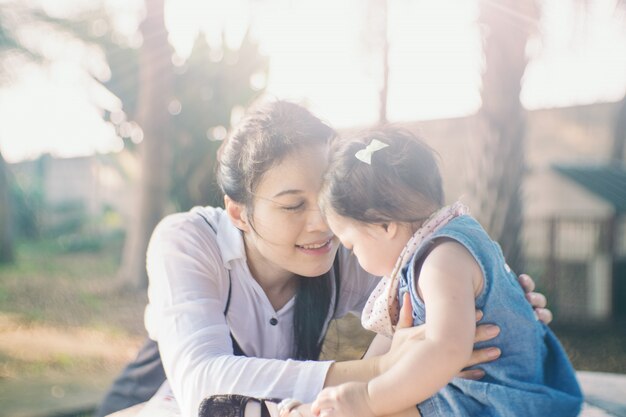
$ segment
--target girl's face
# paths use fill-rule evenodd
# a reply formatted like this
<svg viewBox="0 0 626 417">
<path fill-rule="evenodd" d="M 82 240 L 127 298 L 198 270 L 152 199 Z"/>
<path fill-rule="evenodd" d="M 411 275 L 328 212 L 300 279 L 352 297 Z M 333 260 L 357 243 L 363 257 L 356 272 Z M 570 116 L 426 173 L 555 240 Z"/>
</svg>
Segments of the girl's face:
<svg viewBox="0 0 626 417">
<path fill-rule="evenodd" d="M 329 208 L 326 212 L 326 219 L 331 229 L 345 247 L 352 250 L 362 268 L 373 275 L 380 276 L 390 276 L 402 250 L 410 238 L 412 233 L 410 229 L 398 223 L 391 223 L 385 226 L 378 224 L 366 224 L 337 214 Z"/>
<path fill-rule="evenodd" d="M 327 146 L 321 145 L 312 148 L 297 150 L 266 172 L 257 187 L 254 198 L 251 225 L 245 232 L 248 261 L 253 272 L 263 271 L 262 276 L 271 274 L 289 276 L 295 274 L 312 277 L 321 275 L 331 268 L 339 243 L 327 225 L 320 211 L 317 201 L 323 174 L 327 166 Z"/>
</svg>

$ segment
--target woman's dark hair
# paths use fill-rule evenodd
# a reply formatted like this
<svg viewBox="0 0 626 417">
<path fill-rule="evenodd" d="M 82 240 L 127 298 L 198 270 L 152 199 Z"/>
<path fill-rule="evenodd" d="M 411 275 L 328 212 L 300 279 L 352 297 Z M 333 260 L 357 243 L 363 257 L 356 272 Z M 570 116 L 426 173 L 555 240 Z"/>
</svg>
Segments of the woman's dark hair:
<svg viewBox="0 0 626 417">
<path fill-rule="evenodd" d="M 284 158 L 300 149 L 329 143 L 336 135 L 334 130 L 301 106 L 286 101 L 275 101 L 257 108 L 248 113 L 222 145 L 218 154 L 217 180 L 223 193 L 234 201 L 246 206 L 250 224 L 253 228 L 252 219 L 254 193 L 264 174 L 274 166 L 282 162 Z M 324 326 L 329 312 L 332 295 L 331 271 L 315 278 L 299 276 L 294 315 L 294 339 L 295 351 L 292 358 L 303 360 L 315 360 L 319 358 L 323 337 Z"/>
<path fill-rule="evenodd" d="M 352 137 L 338 140 L 333 148 L 330 165 L 326 174 L 321 198 L 323 207 L 330 206 L 334 212 L 342 216 L 366 223 L 385 223 L 394 221 L 408 223 L 422 222 L 435 210 L 442 206 L 444 198 L 441 178 L 434 151 L 416 136 L 407 130 L 389 126 L 376 130 L 369 130 Z M 365 148 L 375 139 L 389 146 L 371 153 L 371 164 L 361 161 L 354 155 Z"/>
</svg>

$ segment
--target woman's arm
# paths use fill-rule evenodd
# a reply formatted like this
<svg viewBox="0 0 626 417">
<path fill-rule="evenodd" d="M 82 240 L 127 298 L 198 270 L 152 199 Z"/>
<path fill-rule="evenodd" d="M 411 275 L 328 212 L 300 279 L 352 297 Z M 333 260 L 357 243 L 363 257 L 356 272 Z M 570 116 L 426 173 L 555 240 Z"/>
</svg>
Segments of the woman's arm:
<svg viewBox="0 0 626 417">
<path fill-rule="evenodd" d="M 224 309 L 229 289 L 228 271 L 224 268 L 215 235 L 198 215 L 187 213 L 166 218 L 155 230 L 148 251 L 147 265 L 150 279 L 149 294 L 149 304 L 146 311 L 146 326 L 152 339 L 157 341 L 164 368 L 168 379 L 184 415 L 195 415 L 202 399 L 213 394 L 234 393 L 257 397 L 295 397 L 304 401 L 313 399 L 322 388 L 330 362 L 300 361 L 254 358 L 234 356 L 230 331 L 224 315 Z M 250 320 L 255 320 L 259 310 L 248 306 L 254 316 Z M 230 311 L 236 308 L 237 298 L 232 297 Z"/>
</svg>

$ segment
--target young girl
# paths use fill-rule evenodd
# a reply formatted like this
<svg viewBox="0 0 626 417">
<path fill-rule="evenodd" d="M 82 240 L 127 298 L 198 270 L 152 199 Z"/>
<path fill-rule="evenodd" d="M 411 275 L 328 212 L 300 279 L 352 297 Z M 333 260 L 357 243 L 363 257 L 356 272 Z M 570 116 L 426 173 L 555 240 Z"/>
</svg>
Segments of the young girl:
<svg viewBox="0 0 626 417">
<path fill-rule="evenodd" d="M 563 349 L 552 332 L 536 319 L 515 276 L 506 264 L 500 248 L 458 202 L 444 208 L 441 179 L 433 152 L 410 132 L 392 128 L 386 128 L 342 141 L 332 156 L 321 198 L 328 224 L 346 248 L 351 248 L 363 268 L 374 275 L 385 276 L 371 295 L 362 316 L 363 326 L 391 337 L 397 324 L 400 299 L 411 302 L 414 324 L 426 323 L 426 339 L 414 344 L 391 369 L 366 383 L 350 383 L 325 389 L 313 403 L 312 412 L 326 416 L 379 416 L 393 414 L 416 404 L 421 416 L 576 416 L 580 409 L 583 398 L 573 370 Z M 483 321 L 497 324 L 502 330 L 494 342 L 503 352 L 500 361 L 482 366 L 487 375 L 479 381 L 462 380 L 454 377 L 467 361 L 473 346 L 475 308 L 484 312 Z"/>
</svg>

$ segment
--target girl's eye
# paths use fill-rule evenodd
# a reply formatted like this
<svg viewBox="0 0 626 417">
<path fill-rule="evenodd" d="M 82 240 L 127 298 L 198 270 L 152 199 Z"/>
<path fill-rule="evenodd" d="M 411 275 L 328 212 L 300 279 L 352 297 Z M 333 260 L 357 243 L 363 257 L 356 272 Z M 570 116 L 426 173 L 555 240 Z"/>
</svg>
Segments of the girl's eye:
<svg viewBox="0 0 626 417">
<path fill-rule="evenodd" d="M 298 204 L 293 206 L 285 206 L 281 207 L 285 210 L 290 211 L 296 211 L 304 207 L 304 202 L 302 202 Z"/>
</svg>

